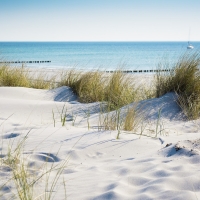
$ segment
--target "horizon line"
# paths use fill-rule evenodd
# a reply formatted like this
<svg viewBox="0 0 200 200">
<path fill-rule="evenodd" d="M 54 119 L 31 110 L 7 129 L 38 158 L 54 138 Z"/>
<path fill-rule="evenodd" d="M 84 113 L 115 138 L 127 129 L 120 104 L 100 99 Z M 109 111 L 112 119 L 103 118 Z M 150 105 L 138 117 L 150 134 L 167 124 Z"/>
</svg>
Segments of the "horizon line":
<svg viewBox="0 0 200 200">
<path fill-rule="evenodd" d="M 63 40 L 53 41 L 49 41 L 51 40 L 46 41 L 40 40 L 42 41 L 38 40 L 20 40 L 22 41 L 18 40 L 20 41 L 11 40 L 1 41 L 0 39 L 0 42 L 83 42 L 81 43 L 88 42 L 100 42 L 98 43 L 103 42 L 111 42 L 109 43 L 114 42 L 188 42 L 188 40 L 156 40 L 158 41 L 148 40 L 135 41 L 131 40 L 133 41 L 126 40 L 128 41 L 123 40 L 125 41 L 121 40 L 117 41 L 108 41 L 110 40 L 100 41 L 96 40 L 92 41 L 80 41 L 82 40 L 78 41 L 80 40 L 74 41 L 76 40 L 72 41 L 63 41 L 65 40 L 61 41 Z M 200 42 L 200 40 L 192 40 L 189 42 Z"/>
</svg>

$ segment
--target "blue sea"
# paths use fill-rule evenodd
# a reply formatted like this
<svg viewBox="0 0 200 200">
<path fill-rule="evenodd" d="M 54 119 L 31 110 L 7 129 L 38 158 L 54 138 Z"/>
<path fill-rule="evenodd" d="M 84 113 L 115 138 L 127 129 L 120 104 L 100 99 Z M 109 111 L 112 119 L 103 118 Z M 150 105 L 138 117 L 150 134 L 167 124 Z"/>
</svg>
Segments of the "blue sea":
<svg viewBox="0 0 200 200">
<path fill-rule="evenodd" d="M 112 70 L 121 67 L 128 70 L 136 70 L 155 69 L 160 61 L 164 59 L 165 60 L 172 61 L 176 60 L 179 56 L 187 51 L 194 51 L 200 49 L 200 42 L 192 42 L 192 46 L 196 47 L 192 50 L 187 50 L 187 42 L 0 42 L 0 60 L 7 61 L 52 61 L 47 63 L 27 63 L 26 67 L 43 68 L 75 68 L 88 70 L 93 69 Z M 14 64 L 18 66 L 23 64 Z"/>
</svg>

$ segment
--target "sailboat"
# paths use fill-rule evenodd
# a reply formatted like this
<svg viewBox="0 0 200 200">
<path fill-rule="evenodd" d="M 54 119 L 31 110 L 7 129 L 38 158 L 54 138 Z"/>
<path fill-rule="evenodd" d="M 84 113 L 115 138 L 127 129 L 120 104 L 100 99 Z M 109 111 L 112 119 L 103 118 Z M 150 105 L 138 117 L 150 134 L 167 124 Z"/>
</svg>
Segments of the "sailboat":
<svg viewBox="0 0 200 200">
<path fill-rule="evenodd" d="M 194 46 L 190 44 L 189 40 L 188 41 L 187 49 L 193 49 L 194 47 Z M 189 31 L 189 38 L 190 40 L 190 29 Z"/>
<path fill-rule="evenodd" d="M 188 44 L 187 49 L 193 49 L 194 48 L 193 44 L 192 46 L 188 40 Z"/>
</svg>

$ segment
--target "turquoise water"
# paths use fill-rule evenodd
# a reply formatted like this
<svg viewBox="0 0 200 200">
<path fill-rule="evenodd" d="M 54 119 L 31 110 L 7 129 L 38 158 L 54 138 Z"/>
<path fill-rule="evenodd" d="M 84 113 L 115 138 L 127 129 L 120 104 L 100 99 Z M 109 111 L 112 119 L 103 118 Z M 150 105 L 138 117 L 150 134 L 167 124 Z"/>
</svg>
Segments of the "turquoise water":
<svg viewBox="0 0 200 200">
<path fill-rule="evenodd" d="M 183 53 L 187 51 L 187 42 L 0 42 L 0 56 L 1 60 L 8 61 L 52 61 L 49 63 L 27 63 L 26 66 L 31 67 L 38 68 L 42 67 L 51 68 L 69 68 L 73 67 L 81 69 L 95 69 L 110 70 L 115 69 L 120 66 L 122 66 L 126 69 L 135 69 L 139 70 L 148 69 L 155 69 L 159 61 L 164 58 L 172 61 L 174 60 Z M 200 42 L 192 42 L 192 45 L 196 48 L 188 51 L 194 51 L 200 48 Z"/>
</svg>

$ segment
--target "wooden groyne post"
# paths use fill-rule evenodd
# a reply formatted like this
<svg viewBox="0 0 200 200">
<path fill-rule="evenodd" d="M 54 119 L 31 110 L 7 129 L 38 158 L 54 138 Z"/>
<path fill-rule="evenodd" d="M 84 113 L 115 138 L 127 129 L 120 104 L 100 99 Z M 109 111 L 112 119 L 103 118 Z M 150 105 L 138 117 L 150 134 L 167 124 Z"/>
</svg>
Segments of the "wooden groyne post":
<svg viewBox="0 0 200 200">
<path fill-rule="evenodd" d="M 27 63 L 49 63 L 52 61 L 1 61 L 0 63 L 7 63 L 11 64 L 24 63 L 22 64 Z"/>
<path fill-rule="evenodd" d="M 162 69 L 160 70 L 119 70 L 120 72 L 125 73 L 146 73 L 161 72 L 168 72 L 172 70 L 168 69 Z M 109 73 L 113 73 L 117 71 L 115 70 L 108 70 L 105 72 Z"/>
</svg>

